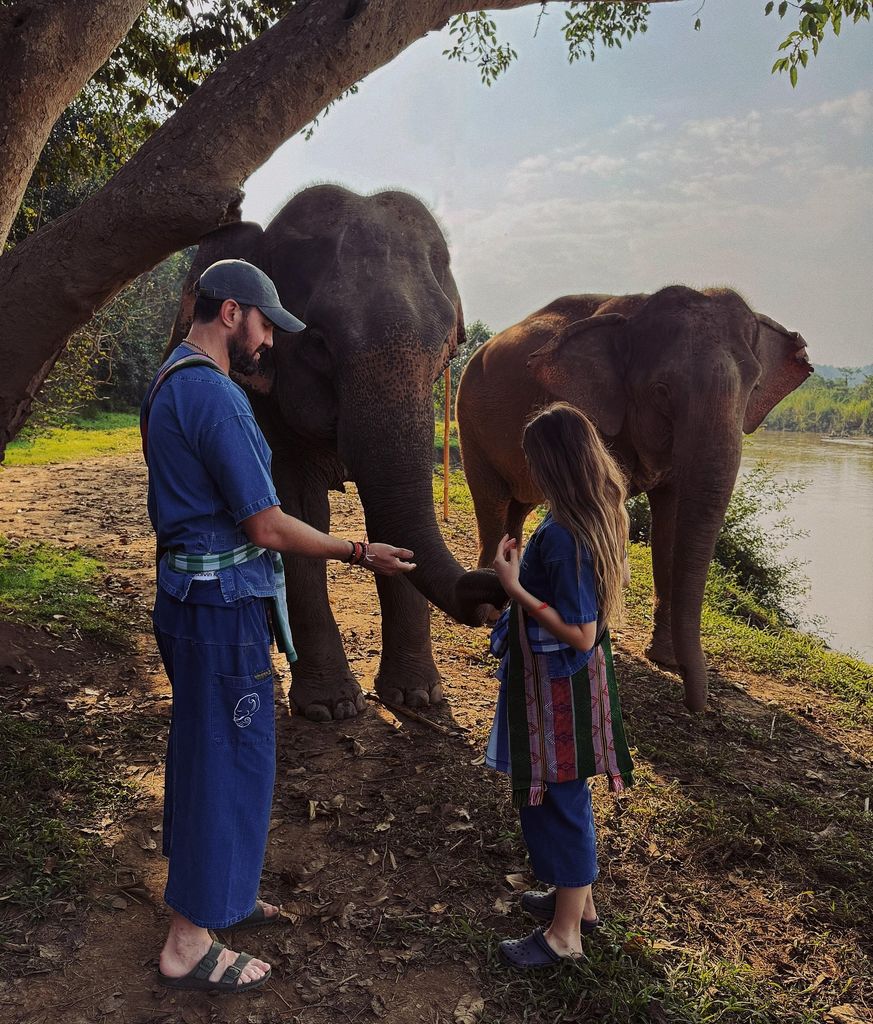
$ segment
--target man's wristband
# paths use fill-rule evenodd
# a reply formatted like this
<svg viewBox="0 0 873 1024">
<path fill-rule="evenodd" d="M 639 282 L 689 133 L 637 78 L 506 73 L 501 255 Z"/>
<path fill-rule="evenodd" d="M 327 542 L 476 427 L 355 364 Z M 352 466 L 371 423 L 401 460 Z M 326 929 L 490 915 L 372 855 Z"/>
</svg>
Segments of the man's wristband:
<svg viewBox="0 0 873 1024">
<path fill-rule="evenodd" d="M 367 558 L 369 547 L 367 542 L 359 542 L 347 541 L 350 545 L 351 549 L 348 557 L 343 560 L 346 564 L 355 565 L 361 565 Z"/>
</svg>

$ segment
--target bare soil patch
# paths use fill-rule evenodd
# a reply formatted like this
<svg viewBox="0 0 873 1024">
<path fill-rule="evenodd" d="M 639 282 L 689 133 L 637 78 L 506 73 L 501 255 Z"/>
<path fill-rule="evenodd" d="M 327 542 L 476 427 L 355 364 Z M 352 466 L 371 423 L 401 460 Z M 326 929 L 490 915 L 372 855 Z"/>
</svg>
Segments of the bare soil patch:
<svg viewBox="0 0 873 1024">
<path fill-rule="evenodd" d="M 357 720 L 318 726 L 288 713 L 285 678 L 277 688 L 278 776 L 262 895 L 284 905 L 282 927 L 230 935 L 234 945 L 272 961 L 274 978 L 262 992 L 238 999 L 166 992 L 153 979 L 167 918 L 161 897 L 166 869 L 159 852 L 163 752 L 170 711 L 169 691 L 148 626 L 153 584 L 153 542 L 145 511 L 145 472 L 138 458 L 126 455 L 67 465 L 8 469 L 0 478 L 0 534 L 81 547 L 106 562 L 106 595 L 128 604 L 133 655 L 104 650 L 69 631 L 56 635 L 19 623 L 0 623 L 0 684 L 5 711 L 49 722 L 65 742 L 86 747 L 136 786 L 136 804 L 100 826 L 101 849 L 87 893 L 55 902 L 40 917 L 0 902 L 0 1022 L 226 1022 L 232 1024 L 452 1021 L 464 997 L 485 999 L 483 1020 L 614 1020 L 612 988 L 643 972 L 680 994 L 684 965 L 700 957 L 727 967 L 712 976 L 713 997 L 730 988 L 729 967 L 772 982 L 766 1016 L 741 1005 L 722 1020 L 811 1020 L 837 1006 L 865 1021 L 871 1003 L 869 885 L 851 822 L 862 823 L 863 793 L 873 793 L 873 736 L 840 723 L 821 696 L 762 676 L 714 673 L 712 711 L 698 719 L 681 708 L 678 679 L 644 660 L 645 632 L 625 629 L 615 643 L 628 729 L 639 767 L 639 786 L 616 804 L 595 787 L 601 846 L 600 913 L 611 923 L 595 941 L 593 958 L 618 979 L 574 989 L 556 1016 L 553 1003 L 539 1011 L 531 982 L 509 977 L 495 962 L 495 937 L 524 934 L 531 925 L 518 911 L 516 886 L 531 882 L 504 783 L 480 764 L 495 695 L 484 631 L 468 630 L 433 612 L 434 655 L 445 680 L 446 704 L 427 712 L 432 728 L 371 702 Z M 370 690 L 380 648 L 377 591 L 369 574 L 334 565 L 330 571 L 332 603 L 354 672 Z M 361 510 L 352 490 L 332 496 L 333 532 L 352 537 L 362 534 Z M 475 561 L 473 522 L 460 515 L 445 527 L 448 544 L 463 563 Z M 646 1013 L 655 1022 L 675 1019 L 653 998 Z M 69 719 L 86 724 L 70 733 Z"/>
</svg>

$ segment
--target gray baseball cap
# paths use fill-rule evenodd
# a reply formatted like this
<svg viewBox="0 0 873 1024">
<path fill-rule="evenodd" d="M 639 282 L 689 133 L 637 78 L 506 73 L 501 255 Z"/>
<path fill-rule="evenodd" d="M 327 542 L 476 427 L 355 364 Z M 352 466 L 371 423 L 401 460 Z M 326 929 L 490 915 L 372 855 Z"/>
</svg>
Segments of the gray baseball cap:
<svg viewBox="0 0 873 1024">
<path fill-rule="evenodd" d="M 254 306 L 277 327 L 286 332 L 295 333 L 304 330 L 307 325 L 283 308 L 273 281 L 261 270 L 249 262 L 239 259 L 226 259 L 212 264 L 201 275 L 195 286 L 195 294 L 207 298 L 222 299 L 232 299 L 242 305 Z"/>
</svg>

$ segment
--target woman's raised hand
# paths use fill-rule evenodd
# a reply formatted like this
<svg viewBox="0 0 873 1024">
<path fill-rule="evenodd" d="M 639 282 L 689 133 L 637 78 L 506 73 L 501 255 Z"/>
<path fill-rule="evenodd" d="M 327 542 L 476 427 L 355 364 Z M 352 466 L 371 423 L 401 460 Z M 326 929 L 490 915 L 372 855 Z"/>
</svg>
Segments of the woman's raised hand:
<svg viewBox="0 0 873 1024">
<path fill-rule="evenodd" d="M 493 568 L 507 594 L 511 596 L 511 589 L 518 583 L 519 575 L 519 559 L 518 546 L 515 539 L 506 534 L 500 540 L 496 556 L 493 562 Z"/>
</svg>

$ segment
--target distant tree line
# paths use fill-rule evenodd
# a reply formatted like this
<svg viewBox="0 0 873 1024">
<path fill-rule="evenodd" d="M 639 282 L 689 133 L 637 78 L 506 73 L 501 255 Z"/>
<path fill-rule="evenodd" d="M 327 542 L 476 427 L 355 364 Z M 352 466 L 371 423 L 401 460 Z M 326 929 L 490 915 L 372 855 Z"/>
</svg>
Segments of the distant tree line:
<svg viewBox="0 0 873 1024">
<path fill-rule="evenodd" d="M 814 432 L 828 434 L 873 436 L 873 374 L 866 375 L 856 385 L 849 382 L 858 379 L 858 372 L 846 368 L 839 376 L 827 379 L 815 373 L 801 386 L 780 402 L 767 418 L 765 425 L 771 429 Z"/>
</svg>

